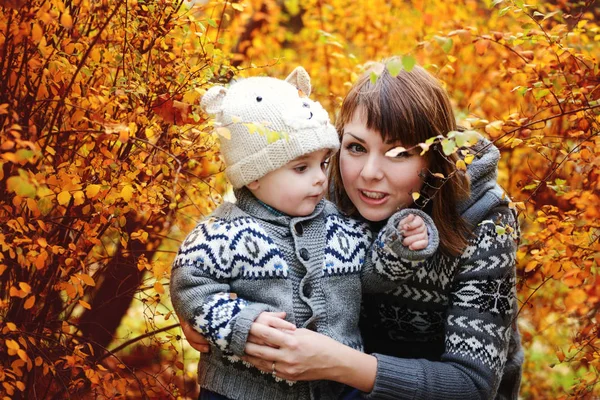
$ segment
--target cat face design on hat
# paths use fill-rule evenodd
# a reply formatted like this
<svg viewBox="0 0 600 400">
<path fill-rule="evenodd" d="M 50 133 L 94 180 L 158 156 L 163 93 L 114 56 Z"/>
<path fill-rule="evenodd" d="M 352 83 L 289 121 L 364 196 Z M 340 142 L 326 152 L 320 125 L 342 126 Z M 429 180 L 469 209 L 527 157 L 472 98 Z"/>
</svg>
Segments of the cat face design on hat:
<svg viewBox="0 0 600 400">
<path fill-rule="evenodd" d="M 210 114 L 215 114 L 217 123 L 224 127 L 228 127 L 233 124 L 255 124 L 264 126 L 267 130 L 285 133 L 298 129 L 316 126 L 330 122 L 327 113 L 319 103 L 308 98 L 311 92 L 310 77 L 303 67 L 297 67 L 285 80 L 281 80 L 269 77 L 255 77 L 244 79 L 231 85 L 231 87 L 214 86 L 203 96 L 202 107 Z"/>
<path fill-rule="evenodd" d="M 300 156 L 322 149 L 336 150 L 339 146 L 339 139 L 326 111 L 319 103 L 308 98 L 311 92 L 310 77 L 303 67 L 298 67 L 284 80 L 268 77 L 251 77 L 232 84 L 229 88 L 221 86 L 215 86 L 209 89 L 203 97 L 201 105 L 207 113 L 215 115 L 215 125 L 229 130 L 230 139 L 220 138 L 221 152 L 225 159 L 227 176 L 235 188 L 243 186 L 282 166 Z"/>
</svg>

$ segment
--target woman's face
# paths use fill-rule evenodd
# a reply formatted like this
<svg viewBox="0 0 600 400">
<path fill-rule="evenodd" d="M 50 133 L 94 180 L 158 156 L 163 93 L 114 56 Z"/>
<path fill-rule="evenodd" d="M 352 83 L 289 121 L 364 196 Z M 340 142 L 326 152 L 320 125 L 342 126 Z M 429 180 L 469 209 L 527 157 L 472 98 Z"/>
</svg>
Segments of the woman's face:
<svg viewBox="0 0 600 400">
<path fill-rule="evenodd" d="M 395 158 L 386 157 L 384 153 L 398 146 L 402 146 L 401 142 L 384 142 L 379 131 L 368 129 L 366 125 L 366 118 L 358 109 L 349 123 L 344 126 L 340 155 L 340 168 L 341 176 L 346 193 L 360 214 L 366 219 L 373 222 L 386 220 L 399 209 L 413 205 L 412 193 L 420 191 L 423 183 L 419 173 L 428 167 L 425 158 L 418 155 L 420 148 L 409 153 L 405 152 Z"/>
</svg>

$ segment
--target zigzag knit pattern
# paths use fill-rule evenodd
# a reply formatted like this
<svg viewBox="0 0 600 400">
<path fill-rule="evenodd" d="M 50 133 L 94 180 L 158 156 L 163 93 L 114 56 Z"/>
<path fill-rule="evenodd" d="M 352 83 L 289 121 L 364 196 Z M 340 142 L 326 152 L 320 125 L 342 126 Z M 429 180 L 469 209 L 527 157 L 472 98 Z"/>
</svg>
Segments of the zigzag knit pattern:
<svg viewBox="0 0 600 400">
<path fill-rule="evenodd" d="M 196 265 L 215 278 L 220 279 L 224 278 L 228 279 L 240 277 L 252 279 L 263 279 L 277 277 L 288 277 L 288 267 L 280 250 L 259 224 L 250 218 L 245 217 L 229 221 L 224 221 L 211 218 L 200 224 L 190 233 L 182 245 L 172 267 L 177 268 L 183 265 Z"/>
<path fill-rule="evenodd" d="M 481 367 L 497 377 L 501 375 L 507 356 L 507 346 L 512 330 L 510 321 L 516 310 L 514 265 L 516 251 L 515 236 L 507 233 L 500 234 L 496 231 L 495 224 L 485 221 L 475 230 L 475 235 L 460 258 L 456 258 L 438 254 L 421 266 L 409 280 L 389 293 L 393 296 L 377 296 L 365 299 L 365 307 L 369 307 L 370 314 L 378 314 L 379 321 L 369 319 L 366 323 L 375 331 L 380 330 L 387 331 L 387 340 L 416 342 L 423 341 L 428 343 L 445 340 L 444 357 L 454 360 L 479 360 Z M 508 211 L 494 215 L 497 224 L 514 225 L 514 220 Z M 376 333 L 370 341 L 378 341 Z M 445 339 L 440 338 L 445 331 Z"/>
<path fill-rule="evenodd" d="M 326 221 L 326 236 L 325 259 L 323 270 L 323 275 L 339 275 L 359 271 L 361 269 L 368 251 L 371 234 L 366 224 L 343 216 L 333 215 L 329 215 Z"/>
<path fill-rule="evenodd" d="M 207 297 L 205 303 L 199 308 L 199 312 L 194 318 L 194 325 L 214 344 L 224 351 L 228 351 L 228 346 L 231 341 L 232 329 L 232 324 L 236 315 L 249 303 L 242 299 L 232 299 L 229 293 L 220 293 Z"/>
</svg>

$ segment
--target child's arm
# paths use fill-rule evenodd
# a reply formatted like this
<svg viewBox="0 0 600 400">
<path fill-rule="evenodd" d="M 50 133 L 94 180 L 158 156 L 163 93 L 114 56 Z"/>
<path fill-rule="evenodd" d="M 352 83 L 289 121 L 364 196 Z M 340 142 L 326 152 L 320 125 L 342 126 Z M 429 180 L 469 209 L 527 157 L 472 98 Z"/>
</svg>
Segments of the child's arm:
<svg viewBox="0 0 600 400">
<path fill-rule="evenodd" d="M 242 355 L 251 324 L 265 311 L 278 311 L 270 304 L 248 301 L 231 292 L 229 283 L 236 279 L 240 272 L 233 260 L 231 238 L 233 237 L 229 223 L 212 219 L 201 223 L 191 232 L 183 243 L 174 261 L 171 273 L 171 296 L 173 305 L 178 315 L 204 336 L 213 345 L 225 352 L 236 355 Z"/>
<path fill-rule="evenodd" d="M 438 249 L 439 239 L 438 232 L 430 216 L 420 210 L 414 209 L 404 209 L 392 215 L 371 246 L 369 255 L 362 269 L 363 292 L 380 292 L 393 289 L 410 277 L 422 266 L 424 262 L 434 255 Z"/>
</svg>

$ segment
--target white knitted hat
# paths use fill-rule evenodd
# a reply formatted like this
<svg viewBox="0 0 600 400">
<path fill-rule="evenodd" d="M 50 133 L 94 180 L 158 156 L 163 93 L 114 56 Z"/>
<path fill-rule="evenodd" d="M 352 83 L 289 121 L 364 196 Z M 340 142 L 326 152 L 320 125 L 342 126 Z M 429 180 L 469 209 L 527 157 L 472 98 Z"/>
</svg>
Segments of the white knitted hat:
<svg viewBox="0 0 600 400">
<path fill-rule="evenodd" d="M 302 67 L 298 67 L 284 80 L 267 77 L 254 77 L 245 79 L 233 84 L 228 88 L 217 86 L 210 88 L 203 97 L 201 104 L 205 111 L 215 115 L 216 127 L 230 133 L 230 139 L 220 136 L 221 152 L 225 159 L 227 176 L 234 188 L 239 188 L 248 184 L 279 168 L 300 156 L 324 149 L 338 150 L 339 146 L 339 139 L 327 113 L 319 103 L 311 100 L 307 96 L 311 93 L 310 77 Z"/>
</svg>

